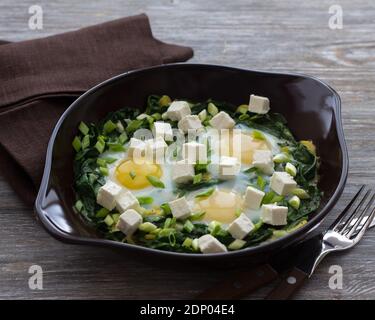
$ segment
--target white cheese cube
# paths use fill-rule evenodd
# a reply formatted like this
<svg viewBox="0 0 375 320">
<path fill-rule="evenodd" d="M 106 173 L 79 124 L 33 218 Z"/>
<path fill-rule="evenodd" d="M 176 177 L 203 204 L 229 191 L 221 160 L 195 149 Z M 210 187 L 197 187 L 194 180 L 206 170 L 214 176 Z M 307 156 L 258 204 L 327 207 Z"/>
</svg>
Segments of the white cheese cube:
<svg viewBox="0 0 375 320">
<path fill-rule="evenodd" d="M 132 192 L 127 190 L 122 190 L 122 191 L 116 198 L 116 209 L 121 213 L 129 209 L 135 209 L 139 207 L 139 203 L 138 199 L 134 196 Z"/>
<path fill-rule="evenodd" d="M 189 105 L 188 102 L 184 101 L 173 101 L 169 107 L 166 112 L 168 118 L 173 121 L 178 121 L 182 119 L 184 117 L 191 114 L 191 110 Z"/>
<path fill-rule="evenodd" d="M 222 179 L 226 180 L 234 178 L 240 171 L 241 165 L 237 158 L 233 157 L 223 156 L 220 157 L 219 166 L 219 175 L 220 179 Z"/>
<path fill-rule="evenodd" d="M 193 141 L 193 142 L 184 143 L 182 147 L 182 156 L 187 162 L 191 164 L 195 164 L 198 160 L 199 163 L 207 163 L 207 148 L 205 144 L 198 143 Z"/>
<path fill-rule="evenodd" d="M 292 190 L 296 188 L 297 184 L 293 178 L 289 173 L 285 172 L 274 172 L 274 173 L 271 178 L 270 183 L 270 188 L 274 191 L 280 195 L 284 196 L 289 194 L 293 191 Z"/>
<path fill-rule="evenodd" d="M 193 165 L 189 163 L 185 160 L 182 160 L 175 163 L 172 168 L 172 178 L 175 183 L 185 183 L 189 182 L 193 180 L 195 174 L 194 165 Z"/>
<path fill-rule="evenodd" d="M 227 248 L 221 242 L 211 235 L 207 234 L 202 236 L 198 239 L 198 245 L 201 252 L 205 254 L 208 253 L 214 253 L 227 252 Z"/>
<path fill-rule="evenodd" d="M 185 197 L 181 197 L 168 203 L 170 207 L 172 214 L 176 219 L 184 219 L 191 215 L 191 210 L 190 206 Z"/>
<path fill-rule="evenodd" d="M 230 129 L 234 127 L 235 123 L 235 122 L 226 112 L 222 111 L 218 113 L 217 113 L 209 122 L 212 127 L 219 130 L 224 129 Z"/>
<path fill-rule="evenodd" d="M 274 164 L 272 158 L 272 152 L 267 150 L 255 150 L 254 154 L 253 155 L 253 161 L 252 163 L 254 167 L 258 168 L 266 174 L 271 175 L 274 171 Z"/>
<path fill-rule="evenodd" d="M 243 213 L 241 215 L 230 224 L 227 230 L 232 236 L 233 238 L 242 240 L 243 239 L 254 229 L 254 226 L 251 220 Z"/>
<path fill-rule="evenodd" d="M 146 159 L 151 162 L 162 163 L 164 163 L 164 158 L 166 150 L 168 146 L 164 139 L 160 137 L 154 139 L 150 139 L 146 141 Z"/>
<path fill-rule="evenodd" d="M 186 134 L 190 130 L 197 130 L 203 128 L 201 121 L 197 115 L 190 115 L 183 117 L 178 123 L 178 128 Z"/>
<path fill-rule="evenodd" d="M 117 223 L 116 227 L 126 235 L 128 236 L 133 234 L 136 231 L 143 220 L 142 216 L 136 211 L 134 209 L 130 209 L 125 211 L 125 212 L 121 214 Z"/>
<path fill-rule="evenodd" d="M 261 218 L 264 223 L 276 226 L 286 225 L 287 221 L 288 207 L 275 205 L 276 204 L 268 204 L 266 205 L 262 205 L 262 207 Z"/>
<path fill-rule="evenodd" d="M 253 187 L 249 186 L 248 186 L 246 190 L 246 191 L 244 199 L 244 206 L 250 209 L 254 209 L 255 210 L 259 208 L 261 204 L 263 198 L 265 194 L 264 192 Z"/>
<path fill-rule="evenodd" d="M 128 157 L 133 158 L 139 159 L 144 156 L 146 145 L 144 141 L 136 138 L 131 138 L 130 141 L 128 148 Z"/>
<path fill-rule="evenodd" d="M 152 131 L 154 138 L 159 138 L 159 137 L 165 140 L 166 141 L 172 141 L 173 139 L 173 131 L 171 125 L 168 123 L 160 121 L 156 121 L 158 122 L 154 122 L 152 126 Z"/>
<path fill-rule="evenodd" d="M 255 95 L 251 94 L 253 95 L 250 95 L 250 98 L 248 110 L 251 112 L 259 114 L 265 114 L 269 112 L 270 108 L 270 103 L 268 98 L 260 96 Z"/>
<path fill-rule="evenodd" d="M 103 186 L 99 188 L 97 196 L 97 203 L 105 208 L 109 210 L 113 210 L 115 208 L 116 204 L 116 197 L 121 193 L 122 189 L 120 186 L 115 183 L 111 181 L 107 181 Z"/>
</svg>

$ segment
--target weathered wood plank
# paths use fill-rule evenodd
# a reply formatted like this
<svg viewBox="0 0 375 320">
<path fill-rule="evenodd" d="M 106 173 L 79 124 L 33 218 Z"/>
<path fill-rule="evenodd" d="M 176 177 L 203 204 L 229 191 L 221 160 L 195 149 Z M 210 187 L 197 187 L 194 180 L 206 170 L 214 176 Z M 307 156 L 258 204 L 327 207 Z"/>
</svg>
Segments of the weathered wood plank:
<svg viewBox="0 0 375 320">
<path fill-rule="evenodd" d="M 145 0 L 77 2 L 73 3 L 67 0 L 39 1 L 44 10 L 44 29 L 40 31 L 28 30 L 28 6 L 35 4 L 30 0 L 2 0 L 0 6 L 0 38 L 15 41 L 49 35 L 128 15 L 145 12 L 149 15 L 155 35 L 162 40 L 188 45 L 195 48 L 194 61 L 276 71 L 295 71 L 314 75 L 326 81 L 339 91 L 343 102 L 343 121 L 350 154 L 351 168 L 347 186 L 343 198 L 330 216 L 329 221 L 341 210 L 361 183 L 371 183 L 375 173 L 375 141 L 373 131 L 375 92 L 372 87 L 375 80 L 375 42 L 372 37 L 375 26 L 375 8 L 372 0 L 344 1 L 334 1 L 342 6 L 344 13 L 344 30 L 332 30 L 328 28 L 328 3 L 322 0 L 305 3 L 289 0 L 273 1 L 175 0 L 149 1 Z M 6 299 L 11 298 L 62 298 L 122 299 L 137 298 L 189 298 L 227 274 L 227 272 L 206 270 L 187 273 L 176 270 L 165 270 L 140 263 L 102 248 L 90 248 L 63 244 L 50 237 L 35 220 L 32 211 L 20 203 L 6 183 L 0 178 L 0 298 Z M 296 298 L 301 299 L 375 299 L 375 282 L 372 275 L 375 271 L 375 232 L 371 230 L 360 244 L 349 252 L 327 258 Z M 28 268 L 33 264 L 40 264 L 45 272 L 43 291 L 33 291 L 28 288 Z M 344 273 L 344 290 L 328 289 L 329 267 L 336 264 L 342 266 Z M 270 287 L 263 289 L 249 298 L 261 298 Z"/>
</svg>

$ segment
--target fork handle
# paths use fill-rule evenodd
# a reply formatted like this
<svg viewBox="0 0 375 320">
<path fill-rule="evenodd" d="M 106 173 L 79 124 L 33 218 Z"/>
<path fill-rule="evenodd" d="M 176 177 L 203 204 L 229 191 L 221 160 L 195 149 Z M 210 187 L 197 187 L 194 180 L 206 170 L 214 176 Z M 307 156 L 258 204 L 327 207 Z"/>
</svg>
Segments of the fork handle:
<svg viewBox="0 0 375 320">
<path fill-rule="evenodd" d="M 266 296 L 265 300 L 286 300 L 292 297 L 298 290 L 303 284 L 308 277 L 308 274 L 296 267 L 295 266 L 270 293 Z"/>
<path fill-rule="evenodd" d="M 278 273 L 268 264 L 265 264 L 258 267 L 242 272 L 235 274 L 235 276 L 229 279 L 222 281 L 216 285 L 212 287 L 207 289 L 194 298 L 196 299 L 203 300 L 226 299 L 237 299 L 242 297 L 254 291 L 260 287 L 272 281 L 278 277 Z"/>
</svg>

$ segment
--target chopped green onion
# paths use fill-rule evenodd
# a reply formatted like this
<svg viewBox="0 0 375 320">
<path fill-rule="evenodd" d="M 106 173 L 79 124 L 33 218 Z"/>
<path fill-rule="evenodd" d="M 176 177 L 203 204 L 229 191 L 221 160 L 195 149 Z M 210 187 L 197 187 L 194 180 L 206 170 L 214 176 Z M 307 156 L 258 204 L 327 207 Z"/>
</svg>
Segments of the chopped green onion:
<svg viewBox="0 0 375 320">
<path fill-rule="evenodd" d="M 276 238 L 280 238 L 286 235 L 287 233 L 287 231 L 283 230 L 273 230 L 273 237 Z"/>
<path fill-rule="evenodd" d="M 184 223 L 183 229 L 190 233 L 191 232 L 193 231 L 195 227 L 194 228 L 194 224 L 189 220 L 186 220 L 185 225 Z"/>
<path fill-rule="evenodd" d="M 294 165 L 289 162 L 288 162 L 285 167 L 285 171 L 291 175 L 291 176 L 295 177 L 297 173 L 297 169 Z"/>
<path fill-rule="evenodd" d="M 300 208 L 300 202 L 301 204 L 300 198 L 298 196 L 294 195 L 288 202 L 294 209 L 298 210 L 299 206 Z"/>
<path fill-rule="evenodd" d="M 135 131 L 141 127 L 143 123 L 143 120 L 131 120 L 126 129 L 127 134 L 128 133 L 131 133 Z"/>
<path fill-rule="evenodd" d="M 98 178 L 97 175 L 96 175 L 92 173 L 90 173 L 88 177 L 89 177 L 89 181 L 91 184 L 95 184 L 94 183 L 97 179 Z"/>
<path fill-rule="evenodd" d="M 156 237 L 156 235 L 154 234 L 147 234 L 143 237 L 147 240 L 154 240 Z"/>
<path fill-rule="evenodd" d="M 137 120 L 143 120 L 148 118 L 150 116 L 144 113 L 141 114 L 136 117 Z"/>
<path fill-rule="evenodd" d="M 167 120 L 168 118 L 168 116 L 166 112 L 164 112 L 161 116 L 163 120 Z"/>
<path fill-rule="evenodd" d="M 118 160 L 115 158 L 108 157 L 104 157 L 100 159 L 104 159 L 107 164 L 110 164 L 115 162 L 116 161 Z"/>
<path fill-rule="evenodd" d="M 216 235 L 221 229 L 221 223 L 219 222 L 214 220 L 209 223 L 208 228 L 212 236 Z"/>
<path fill-rule="evenodd" d="M 208 164 L 209 163 L 197 163 L 196 165 L 195 163 L 194 170 L 195 168 L 195 173 L 202 173 L 207 172 Z"/>
<path fill-rule="evenodd" d="M 209 104 L 208 102 L 207 110 L 209 114 L 213 116 L 217 114 L 219 111 L 217 107 L 215 106 L 216 105 L 210 102 Z"/>
<path fill-rule="evenodd" d="M 139 196 L 141 197 L 137 197 L 138 201 L 139 201 L 140 205 L 152 204 L 154 199 L 152 197 L 148 196 Z"/>
<path fill-rule="evenodd" d="M 205 198 L 210 196 L 214 193 L 215 189 L 213 186 L 212 188 L 210 188 L 196 195 L 195 198 Z"/>
<path fill-rule="evenodd" d="M 280 153 L 276 155 L 273 158 L 273 162 L 278 163 L 284 163 L 290 161 L 290 157 L 286 154 L 284 153 Z"/>
<path fill-rule="evenodd" d="M 173 248 L 176 244 L 176 238 L 174 233 L 170 233 L 168 237 L 169 243 Z"/>
<path fill-rule="evenodd" d="M 236 111 L 237 113 L 246 114 L 248 110 L 248 105 L 244 104 L 243 104 L 239 106 L 238 107 Z"/>
<path fill-rule="evenodd" d="M 118 213 L 114 213 L 113 215 L 112 213 L 112 218 L 114 221 L 115 224 L 116 222 L 116 225 L 120 217 L 120 214 Z"/>
<path fill-rule="evenodd" d="M 123 145 L 119 143 L 108 143 L 109 150 L 115 152 L 120 152 L 125 151 L 125 149 Z"/>
<path fill-rule="evenodd" d="M 266 139 L 265 135 L 261 132 L 257 130 L 254 130 L 252 133 L 252 137 L 255 139 L 262 140 L 266 140 Z"/>
<path fill-rule="evenodd" d="M 257 178 L 257 185 L 259 188 L 259 189 L 263 191 L 264 190 L 266 185 L 266 180 L 262 177 L 264 176 L 259 175 Z"/>
<path fill-rule="evenodd" d="M 170 97 L 166 95 L 163 95 L 159 100 L 159 105 L 162 107 L 170 106 L 168 105 L 172 102 Z"/>
<path fill-rule="evenodd" d="M 103 207 L 102 209 L 101 207 L 101 209 L 97 211 L 95 216 L 98 218 L 105 218 L 108 214 L 110 211 L 107 209 Z"/>
<path fill-rule="evenodd" d="M 207 117 L 207 113 L 206 109 L 203 109 L 198 115 L 199 119 L 202 121 L 204 121 Z"/>
<path fill-rule="evenodd" d="M 85 135 L 82 140 L 82 150 L 85 150 L 88 146 L 89 148 L 90 143 L 90 139 L 89 135 Z"/>
<path fill-rule="evenodd" d="M 138 228 L 140 230 L 148 233 L 153 231 L 157 229 L 157 226 L 150 222 L 146 222 L 141 224 L 140 224 Z"/>
<path fill-rule="evenodd" d="M 117 125 L 110 120 L 109 120 L 104 124 L 103 129 L 104 133 L 108 134 L 109 133 L 110 133 L 116 129 L 117 127 Z"/>
<path fill-rule="evenodd" d="M 147 175 L 146 177 L 147 179 L 154 187 L 159 188 L 165 188 L 165 186 L 163 182 L 157 177 L 152 175 Z"/>
<path fill-rule="evenodd" d="M 237 217 L 238 217 L 242 214 L 242 210 L 239 208 L 238 207 L 235 211 L 236 218 Z"/>
<path fill-rule="evenodd" d="M 276 194 L 275 192 L 271 191 L 270 191 L 263 197 L 262 204 L 269 204 L 277 202 L 282 202 L 280 201 L 284 200 L 284 197 Z"/>
<path fill-rule="evenodd" d="M 200 173 L 196 175 L 193 177 L 193 184 L 197 184 L 197 183 L 201 182 L 202 178 L 202 173 Z"/>
<path fill-rule="evenodd" d="M 167 203 L 162 203 L 164 204 L 160 205 L 160 207 L 163 211 L 164 214 L 167 215 L 171 214 L 171 210 L 169 204 Z"/>
<path fill-rule="evenodd" d="M 199 242 L 197 238 L 193 240 L 192 243 L 192 247 L 194 251 L 199 251 Z"/>
<path fill-rule="evenodd" d="M 81 200 L 79 200 L 75 203 L 75 207 L 78 212 L 82 212 L 81 211 L 83 208 L 83 204 Z"/>
<path fill-rule="evenodd" d="M 96 161 L 99 166 L 102 167 L 106 167 L 107 165 L 107 163 L 104 158 L 97 158 L 97 161 Z"/>
<path fill-rule="evenodd" d="M 79 130 L 83 135 L 87 135 L 89 132 L 89 128 L 85 123 L 81 121 L 79 125 Z"/>
<path fill-rule="evenodd" d="M 204 216 L 206 212 L 204 211 L 199 211 L 201 212 L 197 212 L 192 214 L 191 213 L 190 220 L 194 221 L 199 220 Z"/>
<path fill-rule="evenodd" d="M 107 215 L 104 220 L 104 223 L 108 226 L 110 227 L 111 226 L 114 224 L 114 220 L 112 219 L 111 215 Z"/>
<path fill-rule="evenodd" d="M 120 144 L 124 144 L 128 139 L 128 134 L 127 136 L 126 132 L 123 132 L 118 138 L 118 140 Z"/>
<path fill-rule="evenodd" d="M 242 121 L 246 120 L 250 118 L 249 114 L 241 114 L 238 119 L 241 121 Z"/>
<path fill-rule="evenodd" d="M 234 240 L 233 242 L 228 245 L 228 249 L 231 250 L 238 250 L 242 248 L 246 243 L 246 241 L 238 239 Z"/>
<path fill-rule="evenodd" d="M 310 197 L 310 196 L 304 189 L 298 188 L 294 188 L 296 189 L 292 190 L 292 194 L 297 196 L 301 199 L 309 199 Z"/>
<path fill-rule="evenodd" d="M 187 248 L 191 248 L 193 240 L 191 238 L 187 237 L 182 244 L 183 247 Z"/>
<path fill-rule="evenodd" d="M 77 152 L 81 149 L 82 143 L 81 145 L 81 141 L 78 136 L 76 136 L 73 141 L 72 144 L 72 145 L 76 152 Z"/>
<path fill-rule="evenodd" d="M 120 122 L 122 121 L 118 121 L 116 124 L 117 130 L 119 133 L 123 133 L 125 130 L 123 124 Z"/>
<path fill-rule="evenodd" d="M 136 174 L 132 169 L 129 173 L 129 177 L 130 176 L 132 180 L 134 180 L 136 176 Z"/>
<path fill-rule="evenodd" d="M 99 169 L 100 173 L 104 176 L 107 176 L 109 172 L 108 169 L 109 168 L 104 167 L 100 167 Z"/>
<path fill-rule="evenodd" d="M 98 138 L 98 140 L 96 144 L 95 143 L 95 148 L 100 152 L 98 153 L 103 153 L 103 152 L 105 148 L 105 142 L 104 142 Z"/>
<path fill-rule="evenodd" d="M 174 218 L 167 218 L 164 223 L 163 229 L 167 229 L 174 225 L 176 223 L 176 219 Z"/>
<path fill-rule="evenodd" d="M 160 120 L 162 116 L 161 115 L 160 113 L 155 113 L 151 115 L 153 119 L 154 118 L 156 120 Z"/>
</svg>

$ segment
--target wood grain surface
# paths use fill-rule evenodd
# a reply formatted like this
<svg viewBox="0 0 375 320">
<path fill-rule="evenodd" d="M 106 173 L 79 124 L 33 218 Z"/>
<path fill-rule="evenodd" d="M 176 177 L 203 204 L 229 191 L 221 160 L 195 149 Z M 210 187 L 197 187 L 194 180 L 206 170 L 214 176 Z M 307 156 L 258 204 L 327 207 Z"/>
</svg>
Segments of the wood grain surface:
<svg viewBox="0 0 375 320">
<path fill-rule="evenodd" d="M 70 30 L 120 17 L 144 12 L 149 15 L 155 36 L 162 40 L 192 46 L 195 51 L 194 62 L 215 63 L 254 69 L 301 72 L 316 76 L 326 81 L 338 91 L 342 99 L 344 128 L 350 156 L 350 172 L 347 186 L 342 198 L 327 220 L 332 220 L 362 183 L 372 184 L 375 176 L 375 39 L 375 4 L 373 0 L 298 1 L 286 0 L 257 1 L 195 0 L 98 0 L 94 1 L 46 0 L 1 0 L 0 5 L 0 38 L 14 41 L 35 38 Z M 197 295 L 201 290 L 227 276 L 230 272 L 206 270 L 187 272 L 162 269 L 140 263 L 107 249 L 68 245 L 60 242 L 48 235 L 35 219 L 33 212 L 19 201 L 7 184 L 0 177 L 0 299 L 39 299 L 43 298 L 78 299 L 128 299 L 132 298 L 171 299 L 186 299 Z M 295 298 L 300 299 L 375 299 L 375 230 L 371 230 L 357 247 L 345 253 L 329 256 L 318 268 L 316 272 Z M 28 7 L 36 3 L 42 6 L 44 13 L 44 29 L 33 31 L 28 28 Z M 28 284 L 28 268 L 34 264 L 40 265 L 44 272 L 43 290 L 30 290 Z M 343 10 L 343 30 L 332 30 L 328 27 L 329 7 L 333 4 L 341 5 Z M 336 290 L 329 289 L 328 282 L 331 275 L 328 271 L 333 264 L 343 268 L 343 288 Z M 247 298 L 261 299 L 269 290 L 268 286 Z"/>
</svg>

